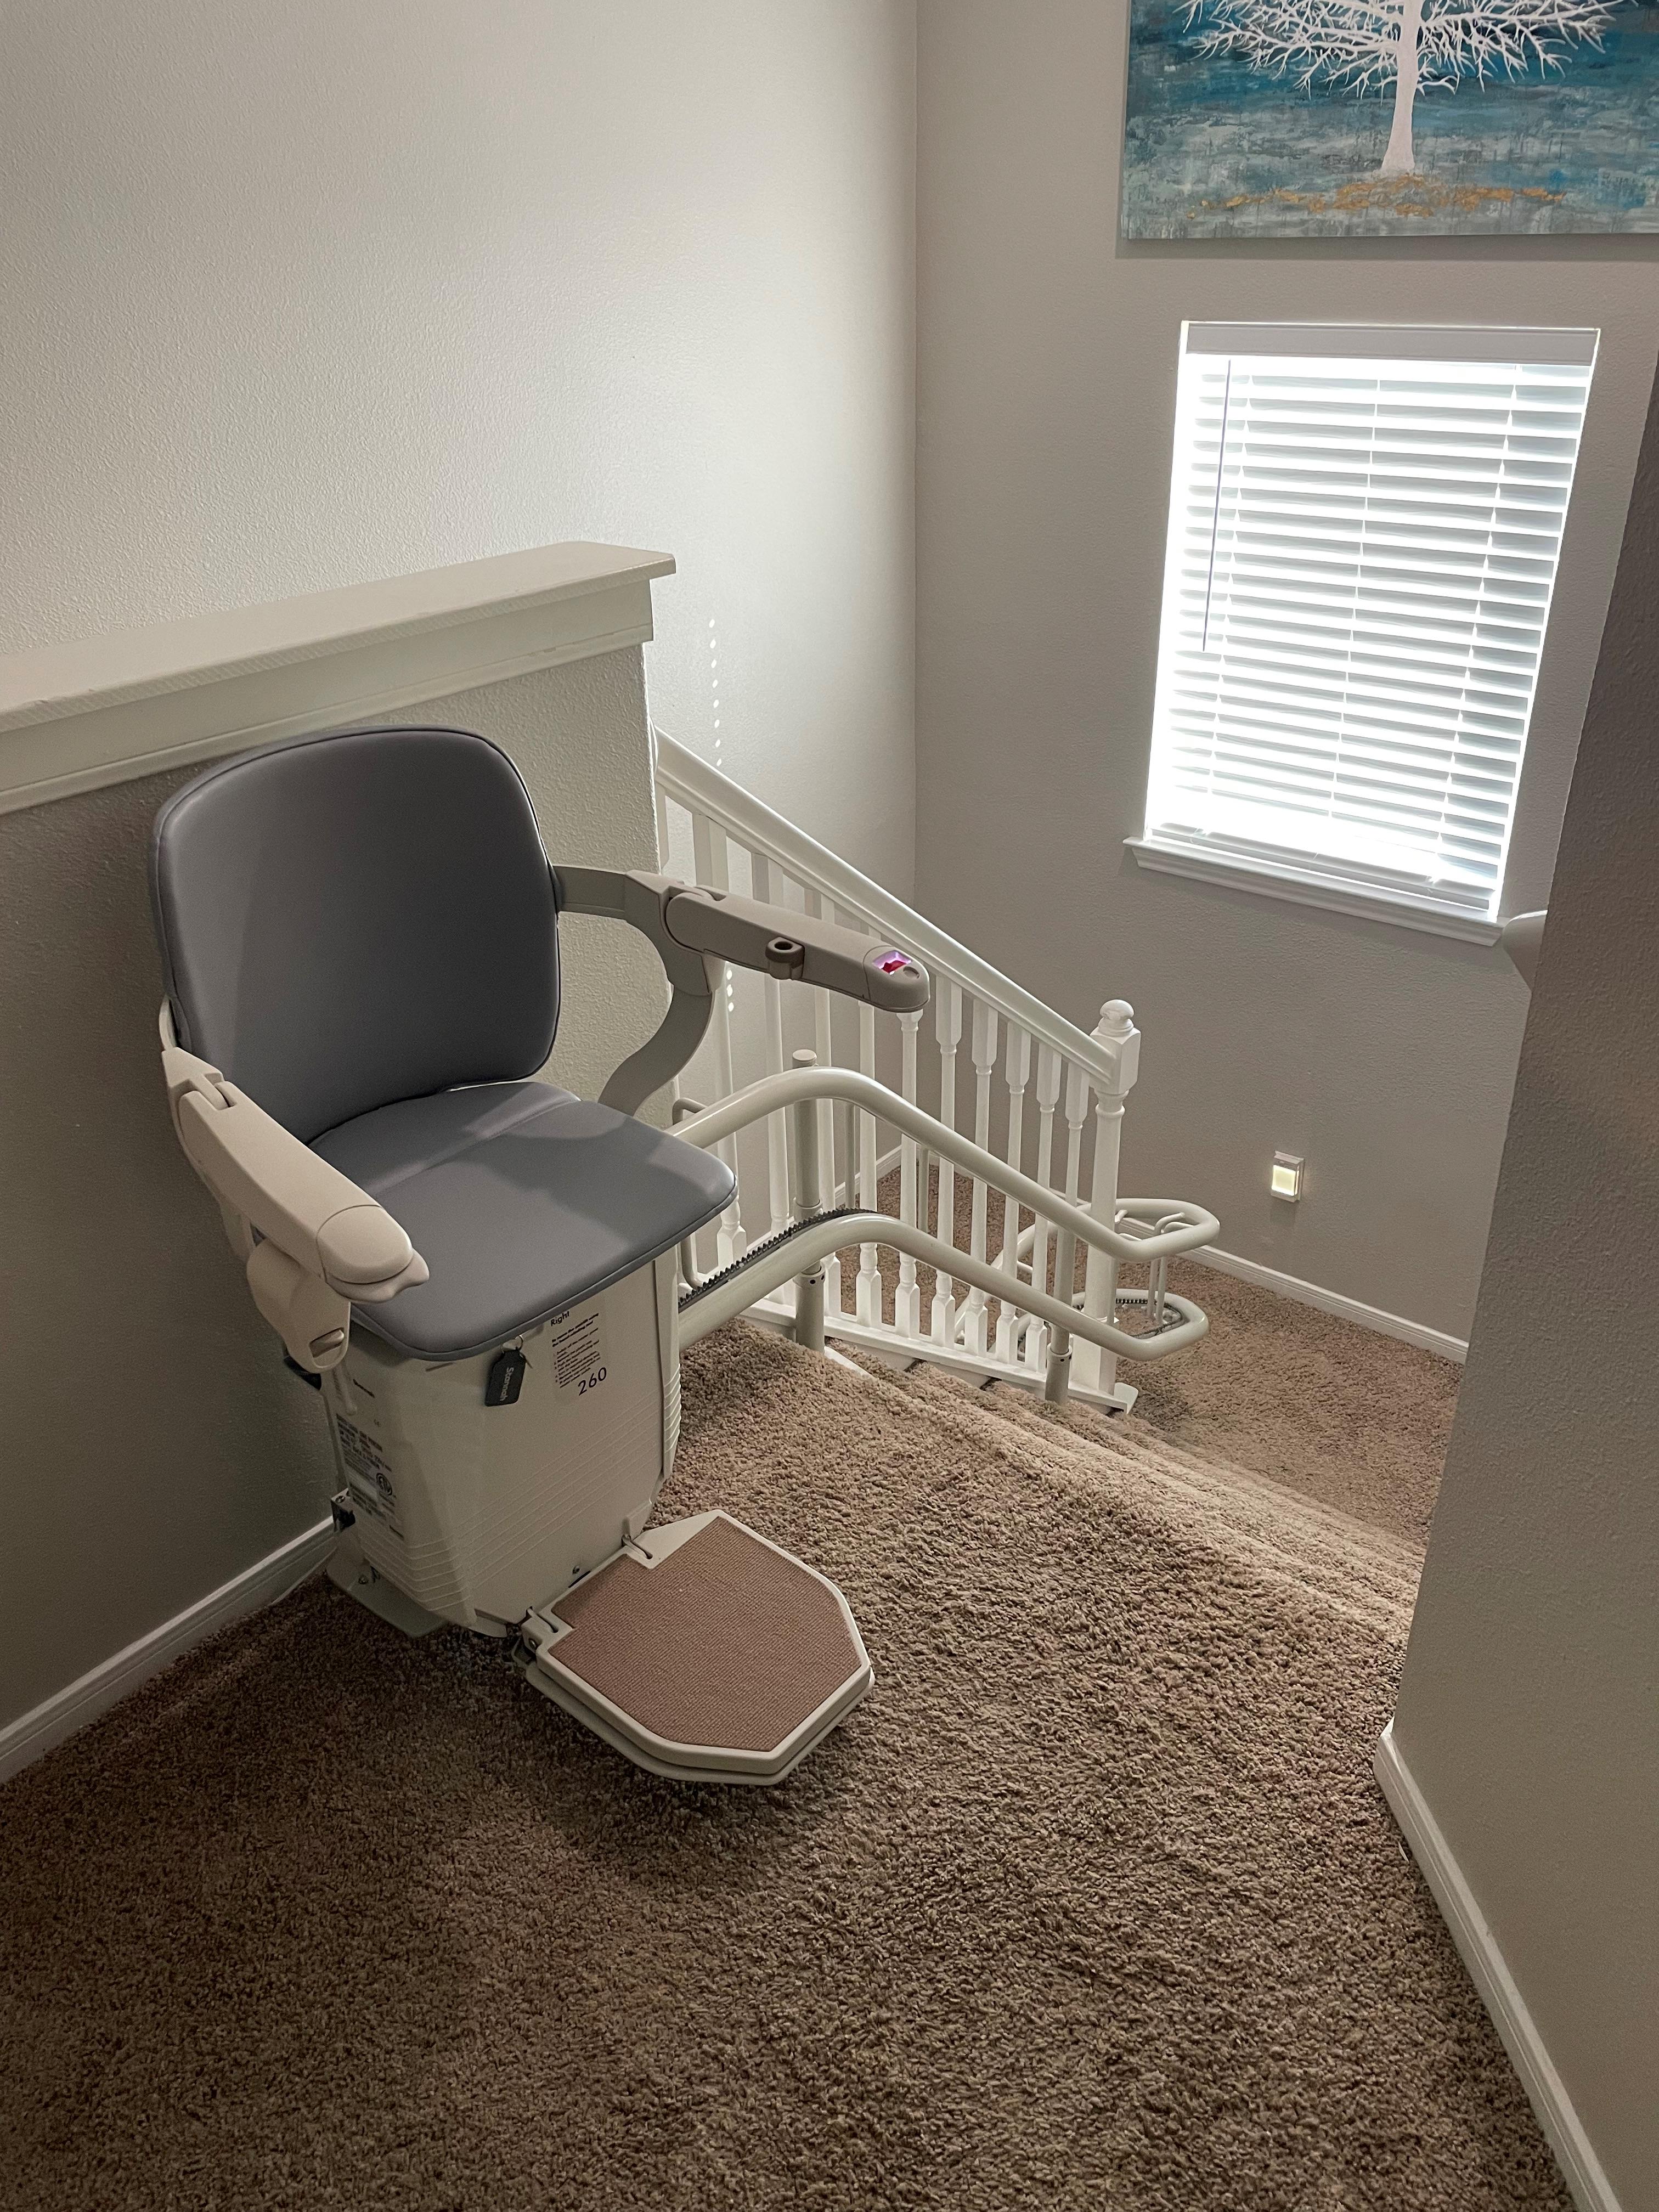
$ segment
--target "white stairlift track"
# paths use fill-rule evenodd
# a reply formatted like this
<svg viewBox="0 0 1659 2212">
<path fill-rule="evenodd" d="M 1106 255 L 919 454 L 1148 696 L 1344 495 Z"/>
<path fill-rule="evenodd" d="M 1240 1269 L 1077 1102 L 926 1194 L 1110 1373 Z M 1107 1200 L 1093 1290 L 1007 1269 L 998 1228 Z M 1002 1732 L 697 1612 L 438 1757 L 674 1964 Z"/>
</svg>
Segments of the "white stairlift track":
<svg viewBox="0 0 1659 2212">
<path fill-rule="evenodd" d="M 708 1290 L 696 1249 L 682 1253 L 682 1277 L 697 1300 L 681 1317 L 687 1341 L 739 1311 L 813 1340 L 823 1333 L 891 1362 L 925 1359 L 960 1372 L 1121 1411 L 1136 1396 L 1117 1364 L 1164 1358 L 1204 1333 L 1202 1310 L 1167 1291 L 1168 1258 L 1211 1243 L 1217 1221 L 1189 1201 L 1119 1198 L 1116 1183 L 1124 1105 L 1138 1072 L 1140 1036 L 1127 1002 L 1109 999 L 1094 1034 L 1085 1033 L 663 732 L 655 732 L 660 864 L 714 890 L 742 890 L 914 951 L 933 977 L 933 1004 L 924 1016 L 836 1006 L 828 991 L 728 972 L 708 1041 L 676 1092 L 677 1133 L 718 1149 L 738 1176 L 737 1198 L 706 1238 L 715 1271 L 731 1270 L 755 1241 L 785 1240 Z M 898 1136 L 898 1213 L 880 1212 L 881 1130 Z M 886 1319 L 877 1255 L 884 1245 L 901 1255 L 893 1319 Z M 1018 1232 L 988 1249 L 992 1192 Z M 840 1251 L 860 1248 L 850 1311 L 844 1310 Z M 957 1240 L 956 1185 L 971 1188 L 966 1247 Z M 1066 1302 L 1078 1242 L 1088 1255 L 1081 1298 Z M 917 1267 L 934 1268 L 937 1288 L 924 1312 Z M 1145 1287 L 1120 1281 L 1126 1264 L 1146 1265 Z"/>
<path fill-rule="evenodd" d="M 1131 1202 L 1165 1225 L 1139 1238 L 1109 1228 L 864 1076 L 849 1070 L 807 1065 L 763 1080 L 680 1125 L 681 1139 L 708 1147 L 776 1110 L 793 1111 L 799 1152 L 813 1148 L 816 1102 L 837 1099 L 878 1115 L 1009 1200 L 1045 1210 L 1058 1235 L 1057 1281 L 1071 1277 L 1077 1243 L 1115 1261 L 1142 1260 L 1154 1264 L 1212 1241 L 1218 1225 L 1213 1215 L 1182 1201 L 1158 1200 Z M 678 1328 L 681 1345 L 693 1341 L 755 1304 L 761 1291 L 791 1276 L 807 1279 L 831 1253 L 852 1242 L 872 1239 L 941 1272 L 954 1272 L 988 1298 L 1006 1299 L 1047 1325 L 1051 1334 L 1046 1395 L 1063 1398 L 1073 1337 L 1132 1359 L 1157 1359 L 1184 1348 L 1206 1334 L 1208 1321 L 1197 1306 L 1165 1292 L 1166 1324 L 1135 1335 L 1019 1278 L 1013 1290 L 1000 1267 L 949 1245 L 916 1224 L 869 1212 L 840 1213 L 828 1219 L 803 1222 L 797 1233 L 701 1298 Z M 829 1318 L 821 1311 L 799 1334 L 821 1349 Z"/>
</svg>

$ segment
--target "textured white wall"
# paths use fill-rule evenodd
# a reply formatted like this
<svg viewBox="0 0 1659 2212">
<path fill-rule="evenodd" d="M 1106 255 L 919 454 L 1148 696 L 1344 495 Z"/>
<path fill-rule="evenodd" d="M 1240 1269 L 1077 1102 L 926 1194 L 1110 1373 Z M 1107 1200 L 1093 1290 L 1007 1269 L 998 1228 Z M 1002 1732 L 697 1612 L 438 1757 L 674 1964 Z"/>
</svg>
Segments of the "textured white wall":
<svg viewBox="0 0 1659 2212">
<path fill-rule="evenodd" d="M 353 0 L 11 1 L 0 38 L 0 652 L 571 538 L 664 547 L 681 574 L 656 592 L 659 632 L 648 662 L 655 718 L 902 892 L 911 872 L 914 10 L 909 0 Z"/>
<path fill-rule="evenodd" d="M 1141 830 L 1154 684 L 1180 322 L 1208 317 L 1596 324 L 1604 334 L 1518 817 L 1510 908 L 1543 903 L 1619 544 L 1659 336 L 1659 240 L 1120 245 L 1115 235 L 1127 9 L 1122 0 L 922 0 L 919 11 L 918 905 L 1086 1027 L 1108 994 L 1130 998 L 1146 1029 L 1142 1077 L 1125 1124 L 1125 1188 L 1190 1194 L 1221 1215 L 1226 1249 L 1460 1337 L 1469 1329 L 1527 999 L 1500 952 L 1139 872 L 1121 841 Z M 1270 1200 L 1267 1170 L 1279 1147 L 1308 1156 L 1309 1194 L 1298 1209 Z"/>
</svg>

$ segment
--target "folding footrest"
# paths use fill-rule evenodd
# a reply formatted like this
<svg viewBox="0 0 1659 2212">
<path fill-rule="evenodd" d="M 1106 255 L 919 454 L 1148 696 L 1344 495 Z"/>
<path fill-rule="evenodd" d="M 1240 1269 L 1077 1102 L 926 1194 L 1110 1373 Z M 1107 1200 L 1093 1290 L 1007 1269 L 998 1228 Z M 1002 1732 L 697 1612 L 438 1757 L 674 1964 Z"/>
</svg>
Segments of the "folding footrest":
<svg viewBox="0 0 1659 2212">
<path fill-rule="evenodd" d="M 650 1529 L 557 1599 L 535 1610 L 526 1627 L 523 1670 L 538 1690 L 637 1764 L 671 1779 L 766 1784 L 781 1780 L 867 1692 L 874 1674 L 846 1599 L 826 1578 L 723 1512 L 713 1511 Z"/>
</svg>

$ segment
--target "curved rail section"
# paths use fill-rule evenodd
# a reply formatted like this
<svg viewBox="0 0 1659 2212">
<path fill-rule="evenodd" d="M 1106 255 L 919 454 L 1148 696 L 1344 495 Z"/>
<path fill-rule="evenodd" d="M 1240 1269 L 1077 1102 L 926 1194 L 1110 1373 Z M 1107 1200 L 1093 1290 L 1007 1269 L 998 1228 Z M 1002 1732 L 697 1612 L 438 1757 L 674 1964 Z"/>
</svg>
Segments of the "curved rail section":
<svg viewBox="0 0 1659 2212">
<path fill-rule="evenodd" d="M 948 1245 L 915 1224 L 875 1212 L 841 1212 L 828 1219 L 804 1218 L 794 1231 L 700 1297 L 681 1323 L 682 1342 L 694 1341 L 748 1309 L 793 1275 L 805 1288 L 797 1303 L 805 1340 L 823 1343 L 822 1262 L 849 1243 L 885 1244 L 1045 1323 L 1050 1333 L 1044 1395 L 1054 1401 L 1066 1397 L 1073 1337 L 1139 1363 L 1164 1358 L 1201 1338 L 1209 1325 L 1202 1310 L 1170 1292 L 1162 1294 L 1164 1324 L 1148 1334 L 1133 1334 L 977 1256 Z M 818 1102 L 840 1102 L 877 1115 L 1010 1201 L 1039 1211 L 1057 1233 L 1056 1285 L 1072 1280 L 1079 1243 L 1117 1261 L 1159 1261 L 1211 1243 L 1219 1228 L 1216 1218 L 1191 1202 L 1164 1199 L 1120 1200 L 1123 1213 L 1158 1224 L 1149 1233 L 1125 1236 L 859 1072 L 811 1065 L 763 1079 L 678 1125 L 682 1139 L 708 1148 L 776 1112 L 790 1112 L 810 1146 Z"/>
</svg>

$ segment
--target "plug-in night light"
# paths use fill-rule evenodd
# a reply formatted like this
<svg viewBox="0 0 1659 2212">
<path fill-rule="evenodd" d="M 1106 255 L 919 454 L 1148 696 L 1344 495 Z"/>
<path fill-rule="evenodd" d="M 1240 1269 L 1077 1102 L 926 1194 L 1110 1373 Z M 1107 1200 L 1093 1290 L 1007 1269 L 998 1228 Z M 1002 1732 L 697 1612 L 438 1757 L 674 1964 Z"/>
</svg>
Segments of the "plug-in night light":
<svg viewBox="0 0 1659 2212">
<path fill-rule="evenodd" d="M 1270 1189 L 1273 1197 L 1295 1202 L 1301 1197 L 1304 1161 L 1302 1157 L 1276 1152 L 1270 1173 Z"/>
</svg>

